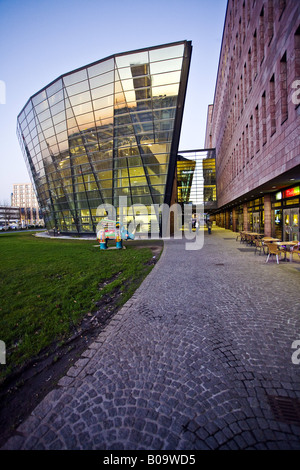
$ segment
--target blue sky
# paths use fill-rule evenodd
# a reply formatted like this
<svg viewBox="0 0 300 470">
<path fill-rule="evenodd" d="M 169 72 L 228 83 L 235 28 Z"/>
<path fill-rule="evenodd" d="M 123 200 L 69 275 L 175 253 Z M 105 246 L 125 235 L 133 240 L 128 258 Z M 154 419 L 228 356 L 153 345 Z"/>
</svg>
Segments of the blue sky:
<svg viewBox="0 0 300 470">
<path fill-rule="evenodd" d="M 220 49 L 226 10 L 227 0 L 154 0 L 143 2 L 135 0 L 0 0 L 0 80 L 6 84 L 6 103 L 0 105 L 0 203 L 9 202 L 13 183 L 22 183 L 30 180 L 16 134 L 16 118 L 30 96 L 62 74 L 113 54 L 183 40 L 191 40 L 193 47 L 192 59 L 179 150 L 202 148 L 204 144 L 207 108 L 213 101 Z"/>
</svg>

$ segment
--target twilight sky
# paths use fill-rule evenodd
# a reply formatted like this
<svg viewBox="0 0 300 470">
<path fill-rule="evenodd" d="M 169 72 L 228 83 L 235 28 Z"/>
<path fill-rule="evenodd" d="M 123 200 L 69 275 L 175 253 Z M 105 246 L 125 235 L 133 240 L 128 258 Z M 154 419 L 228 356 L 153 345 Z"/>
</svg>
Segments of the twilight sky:
<svg viewBox="0 0 300 470">
<path fill-rule="evenodd" d="M 227 0 L 153 0 L 144 2 L 137 0 L 0 0 L 0 205 L 10 202 L 13 183 L 24 183 L 30 180 L 16 134 L 16 119 L 29 97 L 62 74 L 114 54 L 183 40 L 191 40 L 193 49 L 179 150 L 185 150 L 203 148 L 206 124 L 207 108 L 213 101 Z M 6 89 L 5 105 L 3 97 L 3 81 Z"/>
</svg>

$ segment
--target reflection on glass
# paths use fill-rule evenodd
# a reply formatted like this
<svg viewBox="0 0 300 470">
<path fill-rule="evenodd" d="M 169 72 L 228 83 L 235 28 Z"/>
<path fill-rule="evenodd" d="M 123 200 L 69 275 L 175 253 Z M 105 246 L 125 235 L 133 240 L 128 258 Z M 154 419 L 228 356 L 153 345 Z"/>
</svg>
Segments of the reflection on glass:
<svg viewBox="0 0 300 470">
<path fill-rule="evenodd" d="M 62 231 L 95 232 L 97 222 L 96 207 L 105 202 L 117 205 L 119 196 L 127 196 L 129 204 L 160 204 L 164 201 L 171 148 L 174 136 L 174 129 L 185 42 L 117 55 L 70 73 L 58 79 L 30 99 L 18 117 L 18 134 L 28 168 L 32 173 L 48 229 L 56 227 Z"/>
</svg>

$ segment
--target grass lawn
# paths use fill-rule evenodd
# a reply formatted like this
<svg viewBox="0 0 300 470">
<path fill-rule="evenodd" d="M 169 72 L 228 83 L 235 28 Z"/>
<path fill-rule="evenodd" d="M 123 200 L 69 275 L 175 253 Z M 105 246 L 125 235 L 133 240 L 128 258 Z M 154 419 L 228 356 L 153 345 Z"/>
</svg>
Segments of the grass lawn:
<svg viewBox="0 0 300 470">
<path fill-rule="evenodd" d="M 127 250 L 101 250 L 95 247 L 97 241 L 73 240 L 57 240 L 34 237 L 31 233 L 0 234 L 0 339 L 6 343 L 6 365 L 0 365 L 0 381 L 37 355 L 54 341 L 64 341 L 86 314 L 95 310 L 101 297 L 117 288 L 123 291 L 118 301 L 121 306 L 126 302 L 152 268 L 148 263 L 152 257 L 152 253 L 146 242 L 139 242 L 146 246 L 142 249 L 138 242 L 126 243 Z"/>
</svg>

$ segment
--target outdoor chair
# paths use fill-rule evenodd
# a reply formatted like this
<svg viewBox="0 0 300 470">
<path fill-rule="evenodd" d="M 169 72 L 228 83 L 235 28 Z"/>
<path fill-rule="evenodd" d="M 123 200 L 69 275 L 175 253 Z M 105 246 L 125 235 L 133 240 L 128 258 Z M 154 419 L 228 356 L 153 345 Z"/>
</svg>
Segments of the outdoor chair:
<svg viewBox="0 0 300 470">
<path fill-rule="evenodd" d="M 293 257 L 293 254 L 298 254 L 299 259 L 300 257 L 300 242 L 298 242 L 298 244 L 294 246 L 293 245 L 290 249 L 291 257 L 291 261 Z"/>
<path fill-rule="evenodd" d="M 274 243 L 266 243 L 266 244 L 268 248 L 268 253 L 267 257 L 266 262 L 267 263 L 271 255 L 276 256 L 277 264 L 279 264 L 279 255 L 281 258 L 281 254 L 286 251 L 284 250 L 280 250 L 278 246 Z"/>
<path fill-rule="evenodd" d="M 240 232 L 240 243 L 244 243 L 246 239 L 246 237 L 244 233 L 242 232 Z"/>
<path fill-rule="evenodd" d="M 254 253 L 255 255 L 258 250 L 260 255 L 261 255 L 262 251 L 265 255 L 265 246 L 262 241 L 263 240 L 257 239 L 255 239 L 255 249 Z"/>
</svg>

